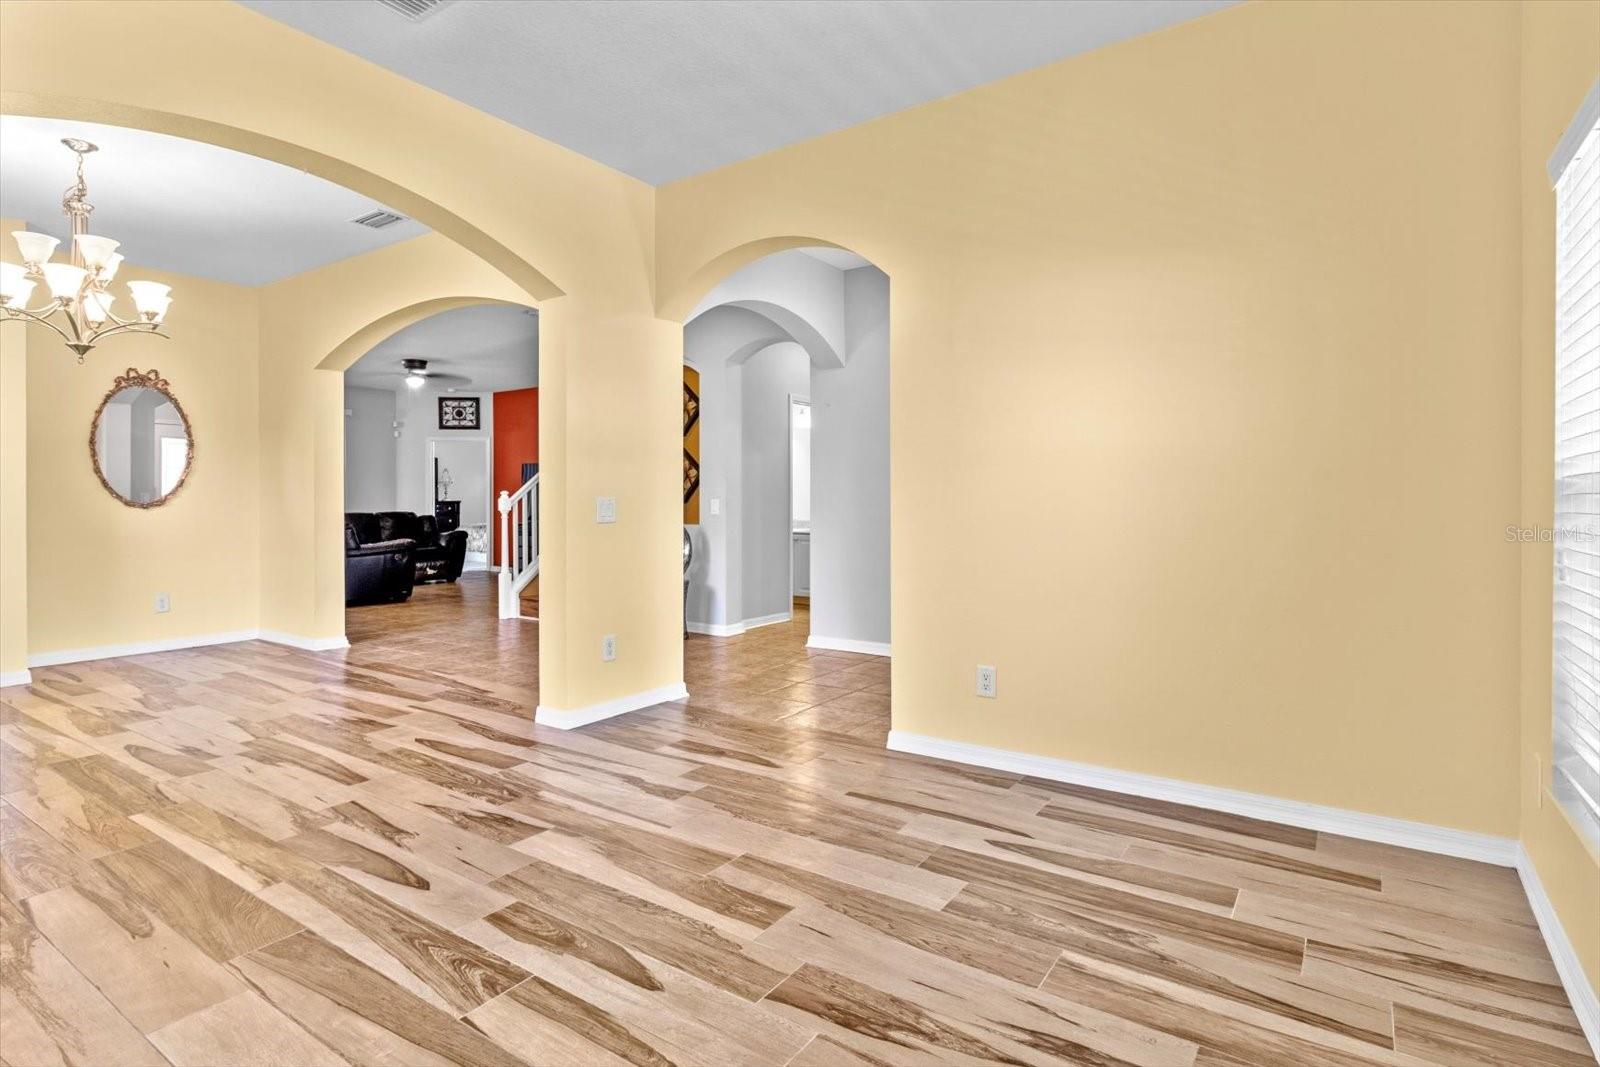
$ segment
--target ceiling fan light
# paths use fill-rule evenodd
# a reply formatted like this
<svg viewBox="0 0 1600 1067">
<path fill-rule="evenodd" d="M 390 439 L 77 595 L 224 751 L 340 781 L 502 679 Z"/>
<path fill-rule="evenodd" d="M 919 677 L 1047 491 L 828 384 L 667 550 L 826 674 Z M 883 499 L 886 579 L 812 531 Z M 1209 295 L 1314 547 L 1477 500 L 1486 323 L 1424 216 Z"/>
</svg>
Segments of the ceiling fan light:
<svg viewBox="0 0 1600 1067">
<path fill-rule="evenodd" d="M 59 243 L 58 239 L 45 234 L 34 233 L 29 231 L 13 231 L 13 236 L 23 260 L 30 267 L 30 272 L 48 262 L 56 247 Z"/>
<path fill-rule="evenodd" d="M 76 234 L 74 240 L 78 251 L 85 265 L 93 271 L 98 271 L 103 268 L 121 243 L 109 238 L 87 234 Z"/>
<path fill-rule="evenodd" d="M 426 382 L 426 378 L 420 374 L 414 373 L 406 375 L 405 382 L 408 387 L 415 390 L 423 387 Z"/>
<path fill-rule="evenodd" d="M 53 298 L 64 301 L 76 301 L 88 272 L 84 268 L 68 263 L 46 262 L 40 265 Z"/>
</svg>

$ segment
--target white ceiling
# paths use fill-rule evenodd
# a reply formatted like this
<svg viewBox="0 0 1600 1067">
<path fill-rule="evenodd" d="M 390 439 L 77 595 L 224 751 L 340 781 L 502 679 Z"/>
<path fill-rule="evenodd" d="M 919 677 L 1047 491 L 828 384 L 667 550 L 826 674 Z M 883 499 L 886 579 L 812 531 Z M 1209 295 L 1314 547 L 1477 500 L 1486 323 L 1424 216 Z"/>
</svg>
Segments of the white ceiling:
<svg viewBox="0 0 1600 1067">
<path fill-rule="evenodd" d="M 1220 9 L 1233 0 L 746 0 L 737 3 L 712 0 L 455 0 L 415 23 L 374 0 L 241 0 L 246 6 L 651 184 L 665 183 Z"/>
<path fill-rule="evenodd" d="M 92 205 L 91 232 L 118 239 L 128 263 L 245 285 L 261 285 L 427 232 L 425 227 L 409 219 L 376 231 L 348 221 L 384 205 L 299 170 L 215 146 L 144 131 L 79 122 L 0 115 L 0 216 L 24 219 L 31 229 L 65 239 L 71 231 L 61 208 L 62 193 L 74 180 L 75 156 L 58 142 L 69 135 L 96 143 L 101 149 L 87 157 L 85 172 Z M 7 233 L 0 255 L 16 262 L 17 250 Z"/>
<path fill-rule="evenodd" d="M 502 305 L 478 305 L 443 312 L 408 326 L 378 344 L 345 372 L 347 385 L 397 390 L 404 388 L 401 359 L 413 357 L 429 360 L 428 372 L 444 375 L 439 387 L 460 392 L 486 392 L 531 387 L 538 384 L 538 317 L 531 309 Z"/>
</svg>

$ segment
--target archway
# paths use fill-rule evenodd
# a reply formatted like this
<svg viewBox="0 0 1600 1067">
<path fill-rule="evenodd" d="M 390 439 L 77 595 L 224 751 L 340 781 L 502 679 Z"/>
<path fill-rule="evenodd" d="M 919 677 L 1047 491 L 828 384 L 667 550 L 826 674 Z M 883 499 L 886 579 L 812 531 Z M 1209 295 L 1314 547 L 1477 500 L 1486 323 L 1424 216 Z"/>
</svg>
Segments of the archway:
<svg viewBox="0 0 1600 1067">
<path fill-rule="evenodd" d="M 351 184 L 355 191 L 403 205 L 417 217 L 461 238 L 435 233 L 258 287 L 263 371 L 238 386 L 260 391 L 266 414 L 261 425 L 260 507 L 272 516 L 273 546 L 264 546 L 263 581 L 259 615 L 248 630 L 238 622 L 225 634 L 197 633 L 200 644 L 248 633 L 313 650 L 343 647 L 344 574 L 341 544 L 343 421 L 338 389 L 328 387 L 361 352 L 412 323 L 440 311 L 479 304 L 528 306 L 564 295 L 549 278 L 453 214 L 375 175 L 288 143 L 228 127 L 139 108 L 93 105 L 6 93 L 0 106 L 10 113 L 72 122 L 119 122 L 126 128 L 193 139 Z M 8 624 L 7 660 L 37 660 L 24 614 L 21 627 Z M 4 416 L 14 430 L 26 424 L 26 394 L 11 390 Z M 25 494 L 4 501 L 8 522 L 26 528 L 28 504 Z M 24 565 L 4 575 L 8 590 L 21 592 L 29 578 Z M 213 456 L 218 440 L 214 430 L 200 446 L 203 459 Z M 12 654 L 9 634 L 20 633 L 21 653 Z M 129 641 L 106 647 L 143 648 L 147 641 Z M 200 404 L 199 418 L 215 417 L 216 409 Z M 46 647 L 55 662 L 64 654 Z M 158 351 L 137 358 L 160 360 Z M 52 634 L 51 646 L 64 643 Z"/>
<path fill-rule="evenodd" d="M 701 295 L 685 323 L 685 361 L 700 381 L 701 505 L 684 516 L 699 555 L 688 579 L 686 626 L 714 640 L 710 648 L 695 637 L 685 644 L 688 688 L 718 689 L 714 660 L 740 656 L 738 642 L 755 641 L 761 649 L 750 654 L 807 671 L 807 685 L 776 686 L 772 698 L 818 704 L 812 719 L 863 729 L 876 703 L 874 727 L 887 725 L 887 665 L 852 658 L 888 656 L 890 640 L 889 570 L 888 277 L 867 260 L 830 245 L 829 263 L 816 256 L 814 241 L 781 239 L 757 243 L 719 261 L 744 263 Z M 854 667 L 857 672 L 833 687 L 816 683 L 821 674 Z M 850 695 L 845 682 L 881 682 L 883 693 Z M 847 698 L 851 708 L 823 706 L 831 696 Z"/>
<path fill-rule="evenodd" d="M 721 283 L 741 269 L 764 258 L 785 251 L 804 248 L 831 249 L 858 254 L 887 273 L 892 273 L 877 258 L 863 251 L 816 236 L 782 235 L 754 239 L 735 245 L 716 255 L 688 273 L 679 284 L 663 294 L 658 302 L 658 312 L 662 318 L 678 322 L 687 322 L 709 293 Z"/>
<path fill-rule="evenodd" d="M 12 91 L 0 92 L 0 114 L 83 121 L 143 130 L 204 142 L 299 169 L 391 206 L 450 239 L 508 277 L 535 302 L 562 296 L 564 292 L 542 271 L 473 224 L 443 206 L 369 170 L 302 145 L 251 130 L 189 115 L 115 102 Z"/>
<path fill-rule="evenodd" d="M 413 655 L 424 660 L 448 648 L 450 666 L 484 684 L 521 694 L 531 706 L 538 701 L 538 314 L 530 307 L 489 299 L 446 299 L 402 309 L 392 320 L 409 324 L 384 336 L 346 368 L 343 376 L 345 611 L 344 631 L 355 657 Z"/>
<path fill-rule="evenodd" d="M 541 426 L 546 533 L 540 551 L 558 579 L 541 589 L 541 720 L 570 726 L 667 698 L 682 689 L 677 555 L 671 534 L 680 506 L 673 479 L 678 330 L 656 314 L 655 193 L 638 181 L 379 67 L 339 56 L 326 45 L 239 5 L 104 5 L 86 33 L 76 13 L 59 5 L 22 5 L 0 11 L 0 107 L 18 114 L 88 119 L 189 136 L 289 164 L 363 192 L 432 227 L 441 243 L 516 289 L 512 300 L 538 305 L 548 383 Z M 342 340 L 407 300 L 395 299 L 379 312 L 340 306 L 335 285 L 301 293 L 309 301 L 271 336 L 261 388 L 269 444 L 260 464 L 262 510 L 271 513 L 280 556 L 317 560 L 285 577 L 268 568 L 260 581 L 262 630 L 318 648 L 337 640 L 343 610 L 339 601 L 340 545 L 317 537 L 343 505 L 320 457 L 335 453 L 340 415 L 337 376 L 314 369 Z M 622 519 L 596 537 L 590 519 L 599 498 L 619 500 Z M 71 39 L 78 62 L 67 68 L 28 41 Z M 615 635 L 621 651 L 611 663 L 597 653 L 606 635 Z M 460 283 L 437 285 L 428 296 L 463 292 Z M 405 115 L 404 136 L 394 134 L 394 116 Z M 289 79 L 256 72 L 298 71 Z"/>
</svg>

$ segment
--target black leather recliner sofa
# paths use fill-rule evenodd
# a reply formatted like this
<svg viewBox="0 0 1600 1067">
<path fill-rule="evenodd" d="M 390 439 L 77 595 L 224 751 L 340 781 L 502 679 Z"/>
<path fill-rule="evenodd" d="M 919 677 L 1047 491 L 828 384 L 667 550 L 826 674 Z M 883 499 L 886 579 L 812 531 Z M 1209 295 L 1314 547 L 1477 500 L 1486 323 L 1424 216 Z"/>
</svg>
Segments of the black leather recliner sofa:
<svg viewBox="0 0 1600 1067">
<path fill-rule="evenodd" d="M 385 542 L 404 539 L 413 542 L 412 558 L 415 583 L 456 581 L 463 569 L 468 536 L 465 530 L 456 530 L 440 535 L 434 516 L 392 511 L 377 513 L 346 513 L 346 531 L 353 529 L 359 543 Z"/>
<path fill-rule="evenodd" d="M 346 585 L 346 605 L 370 604 L 403 601 L 409 598 L 413 588 L 415 569 L 413 558 L 415 543 L 407 539 L 362 541 L 358 524 L 352 523 L 348 514 L 345 527 Z M 375 527 L 369 527 L 370 532 L 375 532 Z"/>
</svg>

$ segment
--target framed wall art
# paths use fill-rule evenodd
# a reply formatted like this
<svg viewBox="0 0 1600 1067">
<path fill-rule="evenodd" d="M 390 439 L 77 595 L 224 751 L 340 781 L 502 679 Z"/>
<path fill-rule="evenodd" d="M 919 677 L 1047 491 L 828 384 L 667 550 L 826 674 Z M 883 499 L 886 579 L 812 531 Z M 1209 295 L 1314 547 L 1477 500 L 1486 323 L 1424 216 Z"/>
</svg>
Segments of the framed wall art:
<svg viewBox="0 0 1600 1067">
<path fill-rule="evenodd" d="M 440 396 L 438 400 L 438 425 L 440 430 L 480 430 L 480 399 L 476 397 L 450 397 Z"/>
</svg>

